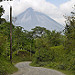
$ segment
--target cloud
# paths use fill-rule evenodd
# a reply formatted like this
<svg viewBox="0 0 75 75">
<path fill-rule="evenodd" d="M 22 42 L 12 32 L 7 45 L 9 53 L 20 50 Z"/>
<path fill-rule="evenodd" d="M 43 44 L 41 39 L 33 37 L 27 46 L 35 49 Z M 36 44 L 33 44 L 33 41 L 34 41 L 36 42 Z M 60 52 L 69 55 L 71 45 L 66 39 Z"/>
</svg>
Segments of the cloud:
<svg viewBox="0 0 75 75">
<path fill-rule="evenodd" d="M 75 0 L 71 0 L 61 5 L 59 6 L 61 7 L 57 7 L 51 3 L 46 1 L 47 0 L 13 0 L 13 2 L 9 2 L 11 1 L 8 2 L 13 6 L 13 16 L 17 16 L 18 15 L 24 11 L 28 8 L 31 7 L 36 11 L 42 12 L 42 13 L 46 14 L 58 22 L 62 24 L 64 24 L 64 23 L 65 20 L 63 16 L 65 13 L 70 14 L 68 13 L 72 11 L 72 6 L 75 2 Z M 5 2 L 0 2 L 0 5 L 4 5 L 3 6 L 5 10 L 4 18 L 5 16 L 6 18 L 8 14 L 9 16 L 9 6 L 10 6 L 7 1 L 3 1 Z"/>
<path fill-rule="evenodd" d="M 63 15 L 64 14 L 70 15 L 71 11 L 73 11 L 72 6 L 73 8 L 75 4 L 75 0 L 71 0 L 65 3 L 60 5 L 60 9 L 62 13 L 63 11 Z"/>
</svg>

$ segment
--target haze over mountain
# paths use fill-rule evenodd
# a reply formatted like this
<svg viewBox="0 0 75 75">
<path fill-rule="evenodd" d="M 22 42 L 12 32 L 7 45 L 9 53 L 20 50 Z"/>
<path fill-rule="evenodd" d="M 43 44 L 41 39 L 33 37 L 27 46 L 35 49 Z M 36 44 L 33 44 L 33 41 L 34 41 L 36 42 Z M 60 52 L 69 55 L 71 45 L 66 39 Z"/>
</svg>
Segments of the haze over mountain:
<svg viewBox="0 0 75 75">
<path fill-rule="evenodd" d="M 58 23 L 54 20 L 46 15 L 40 12 L 38 12 L 32 9 L 33 8 L 29 8 L 27 9 L 22 13 L 17 16 L 17 21 L 16 19 L 15 25 L 21 26 L 26 30 L 30 31 L 31 29 L 37 27 L 35 26 L 45 27 L 47 29 L 53 31 L 51 30 L 62 31 L 64 29 L 64 25 L 63 27 L 62 25 Z"/>
</svg>

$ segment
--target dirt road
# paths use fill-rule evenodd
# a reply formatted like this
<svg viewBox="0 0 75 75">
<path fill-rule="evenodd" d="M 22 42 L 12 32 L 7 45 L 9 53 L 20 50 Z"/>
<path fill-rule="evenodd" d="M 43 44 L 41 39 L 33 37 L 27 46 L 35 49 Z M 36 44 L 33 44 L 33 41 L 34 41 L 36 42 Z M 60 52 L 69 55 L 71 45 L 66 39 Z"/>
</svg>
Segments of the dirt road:
<svg viewBox="0 0 75 75">
<path fill-rule="evenodd" d="M 10 75 L 64 75 L 66 74 L 62 74 L 62 73 L 55 70 L 48 69 L 40 67 L 35 67 L 29 66 L 30 62 L 21 62 L 15 65 L 19 70 L 19 71 L 13 74 Z"/>
</svg>

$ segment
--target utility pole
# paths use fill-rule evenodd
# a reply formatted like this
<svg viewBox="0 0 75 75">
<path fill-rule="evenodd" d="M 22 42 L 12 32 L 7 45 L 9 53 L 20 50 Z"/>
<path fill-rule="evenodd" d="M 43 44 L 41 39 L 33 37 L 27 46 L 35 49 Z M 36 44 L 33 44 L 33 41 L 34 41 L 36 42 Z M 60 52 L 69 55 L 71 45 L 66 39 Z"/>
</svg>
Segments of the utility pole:
<svg viewBox="0 0 75 75">
<path fill-rule="evenodd" d="M 12 65 L 12 6 L 10 6 L 10 59 Z"/>
</svg>

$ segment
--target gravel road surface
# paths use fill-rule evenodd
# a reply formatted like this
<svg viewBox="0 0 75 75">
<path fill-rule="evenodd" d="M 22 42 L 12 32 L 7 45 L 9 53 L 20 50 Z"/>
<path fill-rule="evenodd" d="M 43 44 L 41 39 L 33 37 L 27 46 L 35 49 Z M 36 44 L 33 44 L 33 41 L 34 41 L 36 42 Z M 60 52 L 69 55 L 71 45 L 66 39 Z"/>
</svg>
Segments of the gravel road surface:
<svg viewBox="0 0 75 75">
<path fill-rule="evenodd" d="M 30 62 L 21 62 L 15 65 L 15 66 L 19 69 L 18 72 L 17 72 L 13 74 L 10 75 L 66 75 L 61 73 L 61 72 L 55 70 L 43 68 L 44 67 L 35 67 L 29 66 Z"/>
</svg>

